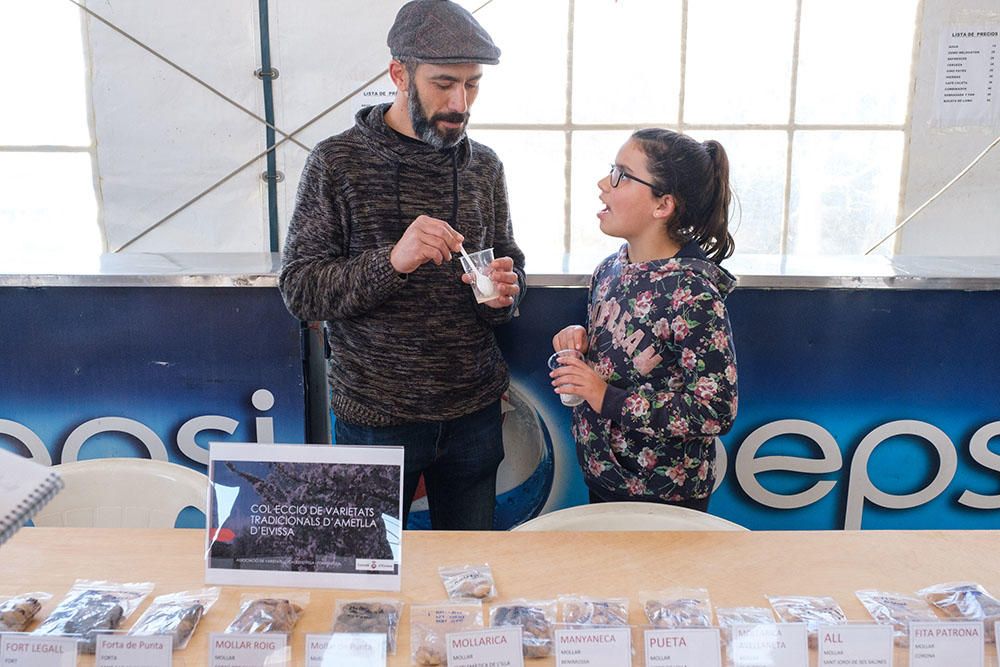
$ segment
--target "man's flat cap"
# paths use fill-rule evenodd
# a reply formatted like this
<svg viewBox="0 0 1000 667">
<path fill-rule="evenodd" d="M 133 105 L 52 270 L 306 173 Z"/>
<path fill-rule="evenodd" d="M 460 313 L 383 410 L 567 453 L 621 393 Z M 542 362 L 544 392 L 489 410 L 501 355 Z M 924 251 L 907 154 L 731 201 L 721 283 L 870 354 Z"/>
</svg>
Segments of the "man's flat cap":
<svg viewBox="0 0 1000 667">
<path fill-rule="evenodd" d="M 401 7 L 388 34 L 387 44 L 394 59 L 443 64 L 469 63 L 498 64 L 500 52 L 487 32 L 466 9 L 449 0 L 412 0 Z"/>
</svg>

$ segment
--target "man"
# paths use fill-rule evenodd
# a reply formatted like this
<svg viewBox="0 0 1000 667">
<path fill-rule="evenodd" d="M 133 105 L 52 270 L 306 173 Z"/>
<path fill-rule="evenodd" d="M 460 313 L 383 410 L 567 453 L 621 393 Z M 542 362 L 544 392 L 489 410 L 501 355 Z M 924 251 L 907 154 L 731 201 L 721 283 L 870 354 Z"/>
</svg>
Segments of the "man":
<svg viewBox="0 0 1000 667">
<path fill-rule="evenodd" d="M 389 72 L 398 90 L 394 103 L 360 110 L 353 128 L 316 145 L 305 166 L 284 250 L 279 285 L 289 311 L 303 320 L 325 320 L 331 351 L 328 373 L 338 444 L 404 446 L 404 526 L 420 475 L 424 476 L 432 524 L 434 529 L 488 529 L 492 527 L 497 469 L 503 457 L 500 399 L 510 379 L 492 329 L 510 319 L 524 291 L 523 255 L 513 239 L 502 164 L 493 151 L 465 136 L 470 108 L 476 97 L 484 64 L 498 64 L 500 51 L 471 14 L 450 0 L 414 0 L 401 7 L 387 38 L 392 56 Z M 463 246 L 467 253 L 492 247 L 497 258 L 490 266 L 497 297 L 477 305 L 470 285 L 474 277 L 464 274 L 457 256 Z"/>
</svg>

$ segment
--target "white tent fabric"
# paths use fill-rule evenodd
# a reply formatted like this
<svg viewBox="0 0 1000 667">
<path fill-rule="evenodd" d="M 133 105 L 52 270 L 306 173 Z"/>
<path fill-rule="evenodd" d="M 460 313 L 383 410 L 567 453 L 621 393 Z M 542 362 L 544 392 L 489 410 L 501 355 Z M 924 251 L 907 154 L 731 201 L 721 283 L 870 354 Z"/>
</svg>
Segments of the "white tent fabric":
<svg viewBox="0 0 1000 667">
<path fill-rule="evenodd" d="M 265 157 L 232 174 L 266 149 L 264 124 L 90 15 L 84 27 L 91 56 L 92 100 L 103 221 L 110 250 L 168 252 L 194 250 L 191 239 L 216 252 L 269 251 L 266 170 Z M 332 2 L 328 0 L 270 0 L 269 7 L 271 66 L 280 72 L 273 85 L 276 140 L 306 124 L 386 69 L 389 58 L 384 35 L 402 1 Z M 127 3 L 88 0 L 86 8 L 260 117 L 264 117 L 263 84 L 253 73 L 262 65 L 258 3 L 205 3 L 198 0 L 133 0 Z M 307 154 L 303 147 L 287 140 L 276 150 L 277 168 L 285 178 L 276 186 L 281 236 L 293 208 L 298 179 Z M 349 127 L 364 97 L 357 95 L 304 129 L 295 139 L 306 147 Z M 379 86 L 392 88 L 386 79 Z"/>
<path fill-rule="evenodd" d="M 273 65 L 281 74 L 274 82 L 275 112 L 278 127 L 289 132 L 297 129 L 384 71 L 391 58 L 384 38 L 403 0 L 367 0 L 363 2 L 332 2 L 320 0 L 270 2 L 271 56 Z M 286 141 L 278 150 L 278 168 L 286 177 L 278 186 L 278 217 L 282 224 L 282 234 L 293 209 L 298 181 L 307 155 L 300 147 Z M 363 95 L 357 95 L 321 118 L 297 135 L 300 141 L 310 147 L 327 137 L 349 128 L 364 99 Z M 373 88 L 393 89 L 386 75 Z"/>
</svg>

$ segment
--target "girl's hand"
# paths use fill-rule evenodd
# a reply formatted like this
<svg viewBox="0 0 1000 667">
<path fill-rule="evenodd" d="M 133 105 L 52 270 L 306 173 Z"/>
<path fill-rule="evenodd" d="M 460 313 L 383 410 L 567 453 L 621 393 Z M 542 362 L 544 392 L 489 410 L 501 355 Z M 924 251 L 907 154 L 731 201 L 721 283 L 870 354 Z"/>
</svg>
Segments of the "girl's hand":
<svg viewBox="0 0 1000 667">
<path fill-rule="evenodd" d="M 549 373 L 557 394 L 575 394 L 581 396 L 590 406 L 594 411 L 600 413 L 607 387 L 605 381 L 583 360 L 568 356 L 560 358 L 562 365 Z"/>
<path fill-rule="evenodd" d="M 561 330 L 554 336 L 552 341 L 554 351 L 559 351 L 569 349 L 575 349 L 585 354 L 588 349 L 588 342 L 586 329 L 579 325 L 570 325 Z"/>
</svg>

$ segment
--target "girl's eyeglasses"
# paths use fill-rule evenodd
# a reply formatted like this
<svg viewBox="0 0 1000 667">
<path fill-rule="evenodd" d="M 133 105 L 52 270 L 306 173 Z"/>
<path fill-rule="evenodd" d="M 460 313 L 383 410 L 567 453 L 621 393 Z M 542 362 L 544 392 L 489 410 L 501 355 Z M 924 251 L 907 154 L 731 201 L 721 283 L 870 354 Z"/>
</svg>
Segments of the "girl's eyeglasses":
<svg viewBox="0 0 1000 667">
<path fill-rule="evenodd" d="M 653 191 L 654 195 L 658 197 L 663 194 L 660 189 L 653 184 L 626 172 L 617 165 L 612 164 L 610 170 L 610 184 L 612 188 L 617 188 L 623 178 L 626 178 L 650 187 Z"/>
</svg>

